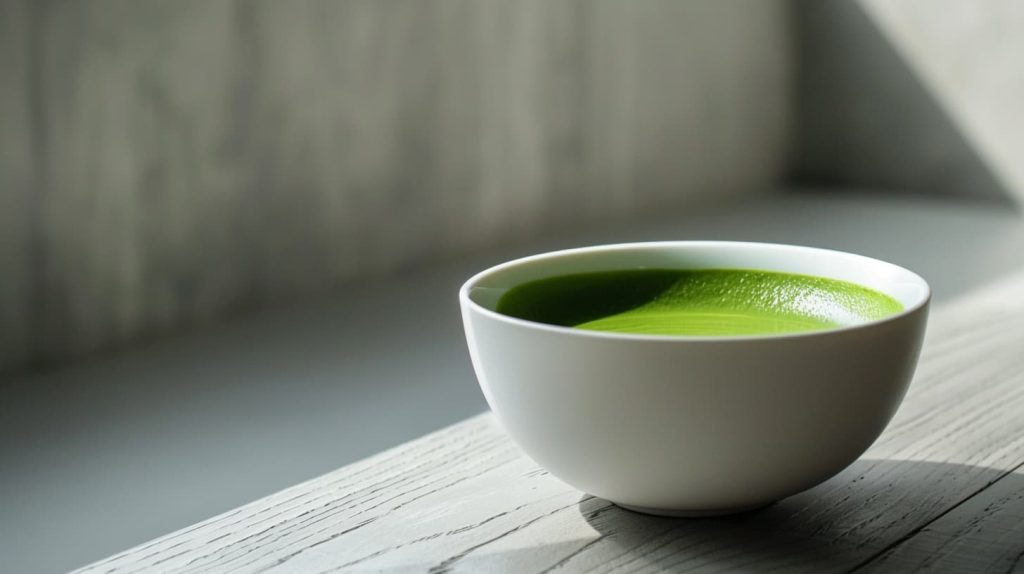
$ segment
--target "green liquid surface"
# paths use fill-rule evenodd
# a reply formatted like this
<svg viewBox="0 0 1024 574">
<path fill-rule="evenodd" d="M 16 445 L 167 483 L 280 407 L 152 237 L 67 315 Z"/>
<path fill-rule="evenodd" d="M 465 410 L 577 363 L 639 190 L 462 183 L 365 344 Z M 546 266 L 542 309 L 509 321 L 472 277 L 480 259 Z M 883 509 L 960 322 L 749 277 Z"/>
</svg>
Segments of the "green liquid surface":
<svg viewBox="0 0 1024 574">
<path fill-rule="evenodd" d="M 597 331 L 659 335 L 708 336 L 736 336 L 790 333 L 830 329 L 875 320 L 900 312 L 903 305 L 887 295 L 853 283 L 805 275 L 740 269 L 680 270 L 658 269 L 629 270 L 564 275 L 529 282 L 513 287 L 499 299 L 496 310 L 504 315 L 550 324 Z"/>
</svg>

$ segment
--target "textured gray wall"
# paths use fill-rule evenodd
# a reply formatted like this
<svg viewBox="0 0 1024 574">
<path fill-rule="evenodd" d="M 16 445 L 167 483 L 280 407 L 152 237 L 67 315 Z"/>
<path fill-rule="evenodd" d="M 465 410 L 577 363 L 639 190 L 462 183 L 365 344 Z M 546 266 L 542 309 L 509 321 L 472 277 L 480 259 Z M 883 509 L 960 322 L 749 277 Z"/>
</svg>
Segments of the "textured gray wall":
<svg viewBox="0 0 1024 574">
<path fill-rule="evenodd" d="M 31 262 L 33 247 L 30 231 L 35 210 L 32 204 L 35 178 L 33 157 L 34 141 L 32 130 L 31 71 L 30 57 L 31 45 L 28 3 L 0 1 L 0 369 L 7 365 L 18 364 L 28 357 L 32 325 L 32 304 L 30 296 L 32 271 Z"/>
<path fill-rule="evenodd" d="M 43 2 L 0 0 L 2 139 L 0 214 L 3 219 L 0 364 L 62 359 L 184 326 L 201 324 L 240 309 L 321 294 L 354 277 L 374 274 L 564 225 L 579 225 L 768 189 L 783 172 L 789 137 L 790 22 L 787 2 L 637 0 L 550 0 L 184 1 Z"/>
<path fill-rule="evenodd" d="M 986 0 L 982 2 L 963 2 L 959 0 L 858 0 L 866 13 L 914 70 L 942 108 L 1005 189 L 1009 198 L 1019 205 L 1024 201 L 1024 108 L 1020 105 L 1024 98 L 1024 24 L 1024 3 L 1019 0 Z"/>
<path fill-rule="evenodd" d="M 889 35 L 893 31 L 880 28 L 861 3 L 847 0 L 799 0 L 795 6 L 797 68 L 794 169 L 794 178 L 809 184 L 882 189 L 890 192 L 973 197 L 1008 202 L 1012 196 L 989 163 L 993 158 L 981 155 L 944 101 L 940 86 L 928 85 L 917 62 L 908 61 Z M 940 10 L 922 8 L 920 16 L 933 22 L 947 19 Z M 1000 56 L 994 48 L 987 59 L 974 61 L 974 66 L 985 67 Z M 887 0 L 892 5 L 905 5 L 907 0 Z"/>
</svg>

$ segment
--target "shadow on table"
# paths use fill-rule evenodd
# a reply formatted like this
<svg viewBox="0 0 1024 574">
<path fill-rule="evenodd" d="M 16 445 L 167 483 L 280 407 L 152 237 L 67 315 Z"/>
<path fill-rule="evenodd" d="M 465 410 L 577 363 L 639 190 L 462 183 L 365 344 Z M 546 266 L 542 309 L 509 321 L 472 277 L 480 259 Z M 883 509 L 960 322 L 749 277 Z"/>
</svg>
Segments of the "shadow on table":
<svg viewBox="0 0 1024 574">
<path fill-rule="evenodd" d="M 1024 554 L 1024 530 L 1018 518 L 1024 514 L 1024 476 L 990 468 L 944 463 L 910 461 L 859 460 L 834 478 L 810 490 L 757 511 L 727 517 L 705 518 L 663 518 L 624 510 L 601 499 L 585 496 L 577 506 L 582 517 L 602 536 L 587 549 L 567 560 L 587 570 L 597 563 L 610 570 L 633 571 L 647 568 L 672 571 L 710 568 L 717 570 L 779 570 L 848 571 L 872 562 L 871 566 L 951 566 L 965 562 L 981 569 L 1012 568 L 1014 557 Z M 925 535 L 903 539 L 928 525 Z"/>
</svg>

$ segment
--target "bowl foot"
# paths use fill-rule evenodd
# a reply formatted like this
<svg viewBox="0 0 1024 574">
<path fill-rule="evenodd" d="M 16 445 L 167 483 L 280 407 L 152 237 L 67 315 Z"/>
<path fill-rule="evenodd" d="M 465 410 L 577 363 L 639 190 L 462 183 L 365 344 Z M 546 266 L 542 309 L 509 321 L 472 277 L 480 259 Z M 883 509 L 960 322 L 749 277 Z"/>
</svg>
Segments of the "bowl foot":
<svg viewBox="0 0 1024 574">
<path fill-rule="evenodd" d="M 645 514 L 670 517 L 684 517 L 688 518 L 711 517 L 730 515 L 748 512 L 763 508 L 773 503 L 765 503 L 739 507 L 718 509 L 699 509 L 691 510 L 683 509 L 655 508 L 636 506 L 618 503 L 613 503 L 618 506 L 627 510 Z"/>
</svg>

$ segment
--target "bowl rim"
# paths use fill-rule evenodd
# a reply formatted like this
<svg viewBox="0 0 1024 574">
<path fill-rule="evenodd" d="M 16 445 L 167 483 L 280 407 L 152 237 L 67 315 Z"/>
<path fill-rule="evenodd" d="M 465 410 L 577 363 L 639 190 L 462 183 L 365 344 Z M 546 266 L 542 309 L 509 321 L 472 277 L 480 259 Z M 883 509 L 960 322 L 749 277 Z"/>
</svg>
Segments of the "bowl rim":
<svg viewBox="0 0 1024 574">
<path fill-rule="evenodd" d="M 788 340 L 838 335 L 864 330 L 899 321 L 918 312 L 929 305 L 932 297 L 931 287 L 926 280 L 916 273 L 901 266 L 880 259 L 843 251 L 802 245 L 764 242 L 701 240 L 682 240 L 674 241 L 633 242 L 595 245 L 550 251 L 513 259 L 489 267 L 475 274 L 465 281 L 458 292 L 461 307 L 498 321 L 529 329 L 568 336 L 599 339 L 633 341 L 723 343 Z M 617 333 L 573 328 L 513 317 L 487 308 L 470 298 L 471 289 L 488 276 L 518 266 L 546 259 L 595 252 L 642 248 L 661 249 L 681 246 L 694 247 L 765 247 L 809 251 L 830 255 L 855 258 L 893 268 L 905 274 L 923 288 L 923 295 L 914 303 L 905 307 L 902 311 L 885 317 L 851 325 L 819 330 L 759 335 L 726 335 L 718 336 L 660 335 L 629 333 Z"/>
</svg>

